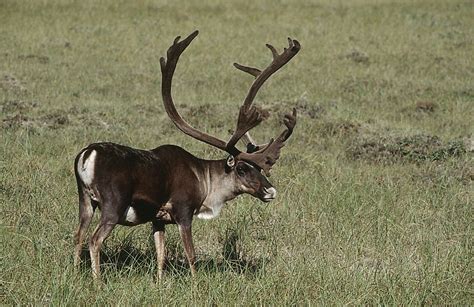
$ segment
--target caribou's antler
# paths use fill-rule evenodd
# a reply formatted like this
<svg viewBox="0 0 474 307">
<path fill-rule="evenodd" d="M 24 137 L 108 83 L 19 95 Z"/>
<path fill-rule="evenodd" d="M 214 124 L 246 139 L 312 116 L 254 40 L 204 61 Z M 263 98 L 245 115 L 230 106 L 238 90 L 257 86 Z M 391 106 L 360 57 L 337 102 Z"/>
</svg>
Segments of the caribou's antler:
<svg viewBox="0 0 474 307">
<path fill-rule="evenodd" d="M 280 150 L 284 145 L 284 143 L 292 133 L 293 129 L 296 124 L 296 109 L 293 109 L 293 113 L 285 115 L 284 122 L 287 128 L 276 140 L 264 145 L 256 145 L 253 141 L 248 131 L 260 123 L 265 118 L 260 115 L 254 122 L 246 123 L 239 118 L 236 131 L 228 143 L 226 147 L 233 147 L 239 139 L 244 136 L 247 140 L 247 153 L 241 153 L 238 157 L 255 164 L 265 171 L 266 174 L 269 175 L 270 169 L 279 157 Z M 269 44 L 265 45 L 272 51 L 273 61 L 265 70 L 261 71 L 257 68 L 249 67 L 234 63 L 236 68 L 252 75 L 256 78 L 251 87 L 241 109 L 241 113 L 245 110 L 256 110 L 253 112 L 260 112 L 252 103 L 259 89 L 268 78 L 293 58 L 299 51 L 302 48 L 298 41 L 288 38 L 289 47 L 284 49 L 283 53 L 279 54 L 273 46 Z"/>
<path fill-rule="evenodd" d="M 256 68 L 241 65 L 234 62 L 234 66 L 238 69 L 250 74 L 256 78 L 249 90 L 249 91 L 240 110 L 236 129 L 233 135 L 227 144 L 227 148 L 232 148 L 245 133 L 258 125 L 262 121 L 268 117 L 268 113 L 266 113 L 260 109 L 251 105 L 260 88 L 268 78 L 282 67 L 294 57 L 298 53 L 301 48 L 300 43 L 296 40 L 288 38 L 289 45 L 280 55 L 272 45 L 266 44 L 267 48 L 269 48 L 273 56 L 273 61 L 262 71 Z"/>
<path fill-rule="evenodd" d="M 190 136 L 222 150 L 226 150 L 226 143 L 223 141 L 196 129 L 191 126 L 180 116 L 175 107 L 171 93 L 171 88 L 173 75 L 179 58 L 182 53 L 199 33 L 200 32 L 196 30 L 183 40 L 180 42 L 180 36 L 176 37 L 172 46 L 170 46 L 167 52 L 167 58 L 160 57 L 160 62 L 162 74 L 162 95 L 164 104 L 166 111 L 173 122 L 181 131 Z"/>
<path fill-rule="evenodd" d="M 200 131 L 191 126 L 179 115 L 174 104 L 171 93 L 172 78 L 179 58 L 182 53 L 189 45 L 194 38 L 199 34 L 197 30 L 181 41 L 179 36 L 174 40 L 173 45 L 167 50 L 167 58 L 160 58 L 161 69 L 162 73 L 162 94 L 166 112 L 174 123 L 181 131 L 190 136 L 227 152 L 239 159 L 249 162 L 259 167 L 268 175 L 271 168 L 279 157 L 280 150 L 284 145 L 285 142 L 291 134 L 296 123 L 296 110 L 293 108 L 293 114 L 285 115 L 284 123 L 287 127 L 276 140 L 272 140 L 262 148 L 258 148 L 255 152 L 241 152 L 234 146 L 242 137 L 246 133 L 268 117 L 268 112 L 251 105 L 258 91 L 265 81 L 275 72 L 283 66 L 293 57 L 298 53 L 301 47 L 298 41 L 289 39 L 289 47 L 284 49 L 283 54 L 278 54 L 276 50 L 273 46 L 267 44 L 273 55 L 273 61 L 265 70 L 261 71 L 255 68 L 243 66 L 239 64 L 235 63 L 235 67 L 256 77 L 240 110 L 236 130 L 231 138 L 227 143 L 217 138 Z"/>
</svg>

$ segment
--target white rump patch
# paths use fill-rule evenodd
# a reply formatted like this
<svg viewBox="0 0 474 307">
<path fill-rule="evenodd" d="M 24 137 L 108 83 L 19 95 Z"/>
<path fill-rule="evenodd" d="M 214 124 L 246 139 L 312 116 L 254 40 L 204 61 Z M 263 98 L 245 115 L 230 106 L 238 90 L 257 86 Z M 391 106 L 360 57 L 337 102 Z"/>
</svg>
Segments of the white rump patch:
<svg viewBox="0 0 474 307">
<path fill-rule="evenodd" d="M 97 155 L 97 151 L 93 150 L 84 162 L 83 158 L 86 151 L 83 152 L 80 157 L 78 161 L 77 169 L 80 177 L 82 181 L 85 185 L 91 185 L 93 181 L 94 177 L 95 167 L 95 160 Z"/>
</svg>

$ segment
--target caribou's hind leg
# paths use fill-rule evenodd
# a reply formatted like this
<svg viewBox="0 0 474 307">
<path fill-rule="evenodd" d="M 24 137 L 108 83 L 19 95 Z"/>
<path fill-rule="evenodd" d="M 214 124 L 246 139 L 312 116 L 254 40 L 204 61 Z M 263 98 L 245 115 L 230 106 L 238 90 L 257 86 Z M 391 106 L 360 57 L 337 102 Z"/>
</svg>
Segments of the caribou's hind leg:
<svg viewBox="0 0 474 307">
<path fill-rule="evenodd" d="M 108 197 L 103 197 L 107 200 L 101 203 L 101 215 L 99 224 L 95 230 L 90 240 L 89 248 L 92 266 L 92 273 L 95 280 L 100 279 L 100 250 L 103 242 L 108 237 L 123 215 L 127 206 L 131 201 L 127 198 L 122 198 L 119 196 L 115 197 L 112 192 Z"/>
<path fill-rule="evenodd" d="M 79 200 L 79 224 L 75 233 L 74 238 L 75 244 L 74 263 L 75 267 L 78 267 L 81 261 L 81 256 L 84 237 L 86 233 L 92 219 L 94 213 L 97 206 L 97 202 L 91 199 L 90 195 L 86 192 L 80 183 L 78 184 Z"/>
<path fill-rule="evenodd" d="M 92 236 L 90 241 L 89 248 L 92 266 L 92 272 L 94 279 L 98 280 L 101 276 L 100 269 L 100 250 L 103 242 L 109 235 L 116 225 L 118 221 L 110 221 L 106 219 L 102 218 L 104 216 L 102 213 L 101 219 L 99 224 L 95 230 Z"/>
</svg>

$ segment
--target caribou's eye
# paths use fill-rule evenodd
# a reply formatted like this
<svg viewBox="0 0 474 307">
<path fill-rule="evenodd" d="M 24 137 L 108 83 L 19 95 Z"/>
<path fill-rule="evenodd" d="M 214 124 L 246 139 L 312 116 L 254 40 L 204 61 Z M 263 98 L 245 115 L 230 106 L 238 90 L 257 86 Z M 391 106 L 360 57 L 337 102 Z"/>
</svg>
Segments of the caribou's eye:
<svg viewBox="0 0 474 307">
<path fill-rule="evenodd" d="M 236 169 L 237 169 L 237 173 L 241 176 L 245 175 L 246 171 L 247 173 L 247 168 L 243 165 L 238 165 Z"/>
</svg>

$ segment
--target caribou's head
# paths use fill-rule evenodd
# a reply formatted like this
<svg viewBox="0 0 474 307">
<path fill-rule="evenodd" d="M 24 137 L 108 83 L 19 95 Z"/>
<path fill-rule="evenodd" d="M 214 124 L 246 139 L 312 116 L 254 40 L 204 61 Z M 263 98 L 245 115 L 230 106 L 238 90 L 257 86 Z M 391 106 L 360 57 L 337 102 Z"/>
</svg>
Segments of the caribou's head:
<svg viewBox="0 0 474 307">
<path fill-rule="evenodd" d="M 290 114 L 285 115 L 283 121 L 287 128 L 275 139 L 271 139 L 267 144 L 257 145 L 250 136 L 249 131 L 254 128 L 267 118 L 269 113 L 257 107 L 252 104 L 260 88 L 269 77 L 293 58 L 299 51 L 301 47 L 298 41 L 288 38 L 289 45 L 280 55 L 273 46 L 266 44 L 273 56 L 273 61 L 263 70 L 234 63 L 236 68 L 252 75 L 255 79 L 240 109 L 236 128 L 228 143 L 222 140 L 193 128 L 180 116 L 175 107 L 171 93 L 172 78 L 180 55 L 197 35 L 197 30 L 181 41 L 179 36 L 174 40 L 173 45 L 168 49 L 166 60 L 163 56 L 160 60 L 162 75 L 162 92 L 163 100 L 167 113 L 177 127 L 186 134 L 201 141 L 225 151 L 230 154 L 226 162 L 228 172 L 231 172 L 238 187 L 237 193 L 247 193 L 267 203 L 276 197 L 276 191 L 266 177 L 270 175 L 270 170 L 279 158 L 281 148 L 292 133 L 296 122 L 296 109 Z M 247 151 L 241 151 L 235 146 L 240 139 L 247 145 Z"/>
<path fill-rule="evenodd" d="M 238 160 L 230 154 L 226 161 L 226 170 L 232 178 L 238 194 L 245 193 L 249 194 L 265 202 L 268 202 L 272 200 L 276 197 L 276 190 L 273 186 L 263 174 L 259 168 L 243 160 Z"/>
</svg>

